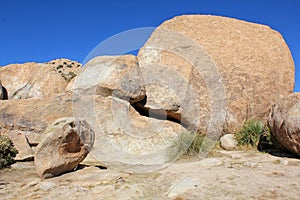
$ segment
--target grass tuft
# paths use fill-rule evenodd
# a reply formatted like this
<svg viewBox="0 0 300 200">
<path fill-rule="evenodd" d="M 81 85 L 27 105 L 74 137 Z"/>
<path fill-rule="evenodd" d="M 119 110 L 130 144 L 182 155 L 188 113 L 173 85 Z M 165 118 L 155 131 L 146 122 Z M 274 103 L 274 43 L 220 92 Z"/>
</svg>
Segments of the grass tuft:
<svg viewBox="0 0 300 200">
<path fill-rule="evenodd" d="M 261 136 L 263 136 L 265 131 L 265 129 L 263 123 L 254 119 L 251 120 L 245 123 L 241 130 L 235 133 L 235 137 L 237 141 L 239 146 L 250 146 L 254 147 L 258 146 Z"/>
<path fill-rule="evenodd" d="M 168 156 L 170 161 L 174 161 L 173 160 L 178 158 L 183 155 L 188 156 L 194 155 L 198 156 L 209 152 L 216 142 L 205 135 L 197 133 L 198 132 L 186 132 L 188 133 L 184 133 L 180 134 L 178 138 L 173 141 L 172 145 L 171 150 Z"/>
</svg>

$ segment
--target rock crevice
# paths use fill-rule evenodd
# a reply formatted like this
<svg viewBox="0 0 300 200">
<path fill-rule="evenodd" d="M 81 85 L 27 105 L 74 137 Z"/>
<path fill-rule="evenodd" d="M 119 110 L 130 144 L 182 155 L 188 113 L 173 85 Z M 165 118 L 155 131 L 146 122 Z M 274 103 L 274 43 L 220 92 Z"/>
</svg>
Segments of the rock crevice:
<svg viewBox="0 0 300 200">
<path fill-rule="evenodd" d="M 188 129 L 192 129 L 192 124 L 187 120 L 182 117 L 181 113 L 176 112 L 168 110 L 160 109 L 155 109 L 145 106 L 146 104 L 146 99 L 148 98 L 146 98 L 139 102 L 131 103 L 131 105 L 139 114 L 143 116 L 152 118 L 160 120 L 166 120 L 177 123 L 181 125 L 185 128 Z"/>
</svg>

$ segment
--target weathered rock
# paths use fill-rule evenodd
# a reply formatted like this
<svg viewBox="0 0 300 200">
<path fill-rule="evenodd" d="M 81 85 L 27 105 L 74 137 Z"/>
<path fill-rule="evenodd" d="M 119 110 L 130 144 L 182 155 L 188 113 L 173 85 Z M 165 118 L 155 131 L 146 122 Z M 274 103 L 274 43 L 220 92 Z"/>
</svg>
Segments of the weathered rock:
<svg viewBox="0 0 300 200">
<path fill-rule="evenodd" d="M 250 118 L 265 119 L 272 104 L 282 97 L 287 95 L 293 91 L 294 83 L 294 63 L 289 49 L 281 35 L 277 32 L 266 26 L 224 17 L 196 15 L 179 16 L 165 22 L 156 29 L 150 38 L 139 52 L 138 57 L 141 70 L 146 85 L 147 97 L 149 101 L 148 106 L 157 106 L 168 110 L 172 104 L 180 107 L 182 113 L 188 118 L 199 118 L 199 129 L 206 132 L 212 127 L 222 127 L 225 119 L 224 109 L 226 112 L 226 121 L 225 128 L 229 131 L 235 131 L 243 125 L 244 121 Z M 169 89 L 174 95 L 170 98 L 155 98 L 161 90 L 161 86 Z M 200 110 L 185 110 L 193 105 Z M 156 85 L 149 90 L 147 84 Z"/>
<path fill-rule="evenodd" d="M 116 168 L 128 171 L 143 171 L 155 168 L 172 161 L 180 155 L 180 146 L 173 146 L 179 138 L 179 134 L 187 134 L 187 130 L 177 123 L 142 116 L 130 106 L 129 102 L 113 97 L 91 96 L 84 96 L 83 98 L 79 98 L 74 103 L 74 113 L 75 117 L 84 118 L 92 126 L 95 133 L 95 140 L 94 147 L 91 153 L 99 162 L 109 167 Z"/>
<path fill-rule="evenodd" d="M 237 148 L 237 144 L 238 144 L 235 138 L 234 134 L 227 134 L 223 136 L 220 139 L 220 146 L 225 150 L 232 150 L 236 148 Z"/>
<path fill-rule="evenodd" d="M 70 171 L 77 167 L 77 166 L 87 155 L 91 149 L 94 141 L 94 133 L 89 124 L 85 121 L 76 120 L 75 118 L 61 118 L 56 121 L 50 126 L 49 126 L 45 132 L 45 136 L 41 143 L 37 146 L 35 154 L 35 164 L 38 175 L 44 178 L 48 178 L 62 174 L 62 173 Z"/>
<path fill-rule="evenodd" d="M 60 95 L 47 98 L 39 99 L 26 99 L 16 100 L 2 101 L 0 105 L 0 132 L 17 131 L 25 135 L 28 140 L 29 144 L 35 145 L 40 142 L 43 136 L 43 132 L 44 132 L 48 125 L 52 124 L 57 118 L 72 116 L 72 97 L 67 95 Z"/>
<path fill-rule="evenodd" d="M 294 93 L 283 98 L 277 103 L 273 106 L 270 112 L 268 120 L 268 126 L 270 127 L 272 136 L 274 136 L 280 144 L 291 152 L 300 157 L 300 93 Z"/>
<path fill-rule="evenodd" d="M 76 93 L 80 92 L 81 95 L 85 94 L 94 95 L 101 95 L 105 97 L 110 96 L 116 97 L 122 99 L 129 101 L 130 100 L 133 102 L 142 100 L 145 96 L 145 90 L 143 85 L 141 76 L 137 60 L 135 56 L 131 55 L 124 55 L 122 56 L 103 56 L 97 57 L 91 60 L 85 65 L 81 74 L 75 81 L 73 88 Z"/>
<path fill-rule="evenodd" d="M 65 67 L 70 71 L 64 70 L 61 72 L 57 68 L 55 63 L 59 61 L 52 61 L 48 63 L 36 63 L 14 64 L 8 65 L 0 68 L 1 79 L 5 84 L 8 94 L 9 99 L 19 99 L 40 98 L 52 96 L 58 93 L 64 92 L 65 88 L 70 80 L 75 76 L 80 67 L 77 67 L 78 64 L 73 63 L 77 68 L 76 69 Z M 66 60 L 58 60 L 61 62 L 65 63 L 72 61 Z"/>
<path fill-rule="evenodd" d="M 18 160 L 31 160 L 33 157 L 34 147 L 38 145 L 42 139 L 44 134 L 45 129 L 57 119 L 63 117 L 73 116 L 72 109 L 72 100 L 71 96 L 63 95 L 59 95 L 51 97 L 40 99 L 24 99 L 18 100 L 2 101 L 0 105 L 0 133 L 10 135 L 16 144 L 16 147 L 19 152 L 16 158 Z"/>
<path fill-rule="evenodd" d="M 27 141 L 26 137 L 25 136 L 22 132 L 14 131 L 9 131 L 7 135 L 11 140 L 14 145 L 14 146 L 18 151 L 19 152 L 14 159 L 14 160 L 19 161 L 29 161 L 33 160 L 33 152 L 30 146 Z"/>
<path fill-rule="evenodd" d="M 148 84 L 146 85 L 147 89 L 147 94 L 151 94 L 148 98 L 147 96 L 147 101 L 146 106 L 147 106 L 153 109 L 163 109 L 169 111 L 173 111 L 175 112 L 180 111 L 180 103 L 179 99 L 176 95 L 174 91 L 170 90 L 169 88 L 162 85 L 156 84 Z"/>
</svg>

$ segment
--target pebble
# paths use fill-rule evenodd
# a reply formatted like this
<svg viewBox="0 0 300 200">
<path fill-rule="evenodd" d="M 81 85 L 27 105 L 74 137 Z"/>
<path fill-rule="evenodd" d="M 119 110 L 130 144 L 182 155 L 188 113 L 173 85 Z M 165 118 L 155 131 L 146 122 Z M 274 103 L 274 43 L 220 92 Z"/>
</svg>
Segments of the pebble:
<svg viewBox="0 0 300 200">
<path fill-rule="evenodd" d="M 225 150 L 232 150 L 237 148 L 237 144 L 238 144 L 237 140 L 236 140 L 234 135 L 232 134 L 227 134 L 223 136 L 220 139 L 220 146 Z"/>
<path fill-rule="evenodd" d="M 199 166 L 205 167 L 209 167 L 218 166 L 222 165 L 224 163 L 220 160 L 215 158 L 206 158 L 204 159 L 203 159 L 199 162 Z"/>
<path fill-rule="evenodd" d="M 285 165 L 285 166 L 289 165 L 289 161 L 287 160 L 280 160 L 280 164 Z"/>
<path fill-rule="evenodd" d="M 40 190 L 44 190 L 45 191 L 53 189 L 56 185 L 55 183 L 51 182 L 44 182 L 40 184 L 39 187 Z"/>
<path fill-rule="evenodd" d="M 245 161 L 244 166 L 253 168 L 258 166 L 259 164 L 260 166 L 260 163 L 250 162 L 246 162 Z"/>
</svg>

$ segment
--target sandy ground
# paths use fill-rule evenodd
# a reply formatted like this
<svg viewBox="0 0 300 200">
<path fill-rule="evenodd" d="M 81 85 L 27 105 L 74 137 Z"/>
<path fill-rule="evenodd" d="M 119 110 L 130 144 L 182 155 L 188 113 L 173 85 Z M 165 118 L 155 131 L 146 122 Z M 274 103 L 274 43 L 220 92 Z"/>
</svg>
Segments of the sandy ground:
<svg viewBox="0 0 300 200">
<path fill-rule="evenodd" d="M 55 178 L 43 180 L 36 175 L 33 162 L 16 163 L 10 168 L 0 170 L 0 199 L 97 199 L 110 200 L 119 199 L 124 200 L 157 199 L 196 200 L 203 199 L 242 200 L 257 199 L 261 200 L 268 199 L 272 199 L 300 200 L 300 159 L 284 157 L 278 157 L 268 154 L 255 151 L 224 151 L 218 150 L 211 156 L 201 160 L 197 158 L 187 158 L 176 161 L 168 167 L 155 172 L 143 173 L 138 174 L 121 172 L 110 169 L 102 169 L 98 167 L 81 167 L 73 172 L 64 174 Z"/>
</svg>

